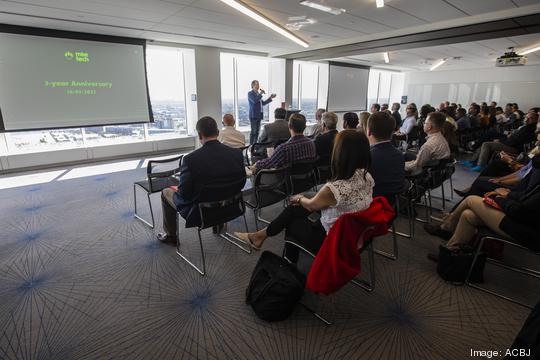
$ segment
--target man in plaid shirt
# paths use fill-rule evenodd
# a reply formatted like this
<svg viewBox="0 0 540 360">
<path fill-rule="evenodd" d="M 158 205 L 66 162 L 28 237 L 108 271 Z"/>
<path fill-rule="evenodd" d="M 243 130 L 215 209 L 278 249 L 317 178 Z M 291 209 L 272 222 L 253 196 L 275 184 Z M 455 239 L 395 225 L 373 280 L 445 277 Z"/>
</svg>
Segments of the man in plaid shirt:
<svg viewBox="0 0 540 360">
<path fill-rule="evenodd" d="M 306 127 L 306 120 L 303 114 L 292 114 L 289 119 L 289 129 L 291 133 L 291 138 L 286 142 L 277 147 L 271 157 L 258 161 L 254 166 L 254 172 L 262 169 L 277 168 L 296 162 L 294 161 L 315 159 L 316 153 L 314 142 L 310 139 L 304 136 L 303 133 Z"/>
</svg>

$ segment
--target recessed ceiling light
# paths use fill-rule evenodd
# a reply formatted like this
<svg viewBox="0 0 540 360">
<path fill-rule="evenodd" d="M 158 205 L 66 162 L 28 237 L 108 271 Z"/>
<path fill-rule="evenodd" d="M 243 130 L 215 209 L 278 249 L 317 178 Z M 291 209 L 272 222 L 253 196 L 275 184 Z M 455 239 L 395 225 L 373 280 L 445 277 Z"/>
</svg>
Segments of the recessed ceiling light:
<svg viewBox="0 0 540 360">
<path fill-rule="evenodd" d="M 334 15 L 339 15 L 345 12 L 346 12 L 346 10 L 342 8 L 336 8 L 312 1 L 301 1 L 300 4 L 301 5 L 305 6 L 321 11 L 333 14 Z"/>
<path fill-rule="evenodd" d="M 520 51 L 519 54 L 520 55 L 526 55 L 540 50 L 540 46 L 536 46 L 538 47 L 531 48 L 527 50 Z"/>
<path fill-rule="evenodd" d="M 383 55 L 385 63 L 389 63 L 390 61 L 389 57 L 389 53 L 388 52 L 384 52 Z"/>
<path fill-rule="evenodd" d="M 384 0 L 376 0 L 376 6 L 377 8 L 381 8 L 384 7 Z"/>
<path fill-rule="evenodd" d="M 432 71 L 436 69 L 442 65 L 448 60 L 446 59 L 442 59 L 439 61 L 434 65 L 430 68 L 430 71 Z"/>
<path fill-rule="evenodd" d="M 246 4 L 239 0 L 221 0 L 221 1 L 255 20 L 271 29 L 285 37 L 306 48 L 310 46 L 308 43 L 285 28 L 271 20 Z"/>
</svg>

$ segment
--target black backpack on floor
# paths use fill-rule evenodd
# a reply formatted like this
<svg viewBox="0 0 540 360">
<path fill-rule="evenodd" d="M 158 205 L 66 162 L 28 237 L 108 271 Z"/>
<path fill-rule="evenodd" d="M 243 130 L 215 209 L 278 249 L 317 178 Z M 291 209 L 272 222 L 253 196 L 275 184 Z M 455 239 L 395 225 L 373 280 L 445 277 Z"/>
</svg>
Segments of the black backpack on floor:
<svg viewBox="0 0 540 360">
<path fill-rule="evenodd" d="M 290 316 L 303 294 L 305 283 L 305 276 L 293 265 L 283 258 L 269 251 L 264 251 L 261 256 L 252 274 L 249 285 L 246 291 L 246 303 L 252 306 L 257 316 L 266 321 L 278 321 L 283 320 Z"/>
<path fill-rule="evenodd" d="M 473 248 L 467 245 L 460 245 L 459 249 L 455 250 L 450 250 L 446 247 L 440 244 L 439 249 L 439 257 L 438 261 L 437 272 L 442 279 L 456 283 L 464 283 L 472 264 L 473 259 L 475 255 Z M 483 275 L 486 259 L 486 253 L 481 252 L 478 257 L 471 274 L 470 281 L 472 283 L 483 283 Z"/>
</svg>

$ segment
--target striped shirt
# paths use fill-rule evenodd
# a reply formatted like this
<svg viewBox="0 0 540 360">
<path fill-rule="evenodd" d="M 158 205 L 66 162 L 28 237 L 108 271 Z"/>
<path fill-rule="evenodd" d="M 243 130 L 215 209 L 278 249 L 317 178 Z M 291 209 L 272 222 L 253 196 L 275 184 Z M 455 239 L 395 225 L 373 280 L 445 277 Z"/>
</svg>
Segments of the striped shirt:
<svg viewBox="0 0 540 360">
<path fill-rule="evenodd" d="M 300 160 L 315 159 L 316 155 L 315 145 L 313 141 L 302 135 L 297 135 L 292 137 L 286 142 L 276 147 L 274 152 L 271 157 L 258 161 L 256 165 L 257 170 L 272 168 L 278 168 Z"/>
</svg>

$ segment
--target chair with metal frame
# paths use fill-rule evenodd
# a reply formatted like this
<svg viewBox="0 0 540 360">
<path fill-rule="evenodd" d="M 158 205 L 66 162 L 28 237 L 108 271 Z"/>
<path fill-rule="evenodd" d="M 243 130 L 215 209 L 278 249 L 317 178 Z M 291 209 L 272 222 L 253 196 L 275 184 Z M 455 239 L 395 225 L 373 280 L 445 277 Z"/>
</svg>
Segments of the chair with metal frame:
<svg viewBox="0 0 540 360">
<path fill-rule="evenodd" d="M 259 221 L 269 225 L 270 222 L 262 218 L 260 214 L 262 208 L 284 201 L 288 198 L 287 182 L 290 166 L 286 166 L 275 169 L 263 169 L 257 172 L 253 184 L 253 188 L 248 190 L 244 194 L 244 201 L 246 205 L 254 211 L 254 214 L 256 229 L 259 230 Z"/>
<path fill-rule="evenodd" d="M 292 195 L 298 194 L 311 189 L 317 185 L 316 170 L 316 165 L 319 157 L 312 159 L 308 159 L 297 161 L 291 164 L 289 175 L 288 186 L 289 194 Z"/>
<path fill-rule="evenodd" d="M 266 148 L 274 146 L 272 142 L 257 142 L 253 144 L 250 144 L 249 151 L 251 159 L 251 163 L 254 164 L 258 161 L 267 158 L 267 152 Z"/>
<path fill-rule="evenodd" d="M 198 210 L 200 217 L 200 224 L 197 228 L 199 242 L 202 262 L 202 269 L 196 265 L 181 252 L 181 243 L 179 233 L 179 213 L 176 214 L 177 234 L 177 246 L 176 253 L 186 262 L 203 276 L 206 274 L 206 265 L 204 249 L 202 242 L 201 231 L 211 227 L 218 227 L 242 216 L 244 220 L 245 230 L 249 231 L 245 214 L 245 206 L 240 189 L 245 181 L 245 178 L 231 183 L 209 184 L 205 185 L 202 189 L 198 201 Z M 218 236 L 228 241 L 250 255 L 252 253 L 251 246 L 244 241 L 229 233 L 225 231 L 218 233 Z"/>
<path fill-rule="evenodd" d="M 164 189 L 171 186 L 178 186 L 178 179 L 175 175 L 179 173 L 181 161 L 182 161 L 183 155 L 181 155 L 176 157 L 162 160 L 149 160 L 147 167 L 147 179 L 141 181 L 135 182 L 133 186 L 134 198 L 134 217 L 138 219 L 151 228 L 155 228 L 155 223 L 152 205 L 150 195 L 160 192 Z M 147 198 L 151 216 L 151 223 L 146 220 L 137 213 L 137 189 L 138 187 L 145 191 Z M 175 162 L 178 164 L 172 169 L 163 171 L 153 172 L 155 166 L 157 166 L 166 164 Z"/>
<path fill-rule="evenodd" d="M 480 286 L 480 285 L 472 283 L 470 281 L 471 274 L 478 257 L 482 251 L 485 240 L 494 241 L 509 245 L 531 253 L 537 256 L 540 256 L 540 251 L 533 250 L 523 245 L 519 244 L 515 241 L 497 234 L 486 228 L 480 228 L 479 235 L 480 240 L 477 247 L 472 263 L 465 282 L 469 286 L 506 300 L 529 308 L 533 308 L 533 306 L 523 303 L 517 300 Z M 499 260 L 488 258 L 487 261 L 497 266 L 516 272 L 536 278 L 540 279 L 540 270 L 536 270 L 514 265 L 507 264 Z"/>
<path fill-rule="evenodd" d="M 250 145 L 248 145 L 238 148 L 242 153 L 243 155 L 244 160 L 244 164 L 245 166 L 249 166 L 251 165 L 249 155 L 249 151 Z"/>
<path fill-rule="evenodd" d="M 373 237 L 372 237 L 364 241 L 363 248 L 358 250 L 361 254 L 364 250 L 368 253 L 369 281 L 358 279 L 352 279 L 350 282 L 356 286 L 360 287 L 368 292 L 372 292 L 374 290 L 376 282 L 375 271 L 375 259 L 374 255 L 375 251 L 373 247 Z M 285 244 L 282 255 L 286 260 L 285 253 L 285 246 L 288 245 L 294 246 L 314 259 L 316 255 L 313 250 L 307 249 L 303 245 L 296 242 L 294 238 L 286 235 L 285 238 Z M 303 303 L 300 303 L 302 306 L 316 317 L 327 325 L 332 325 L 332 323 Z M 361 239 L 366 231 L 372 231 L 374 227 L 367 227 L 360 236 Z"/>
<path fill-rule="evenodd" d="M 331 160 L 329 155 L 325 155 L 327 156 L 320 156 L 317 162 L 316 167 L 316 172 L 317 184 L 325 184 L 331 176 Z"/>
<path fill-rule="evenodd" d="M 410 238 L 412 237 L 413 230 L 413 225 L 411 225 L 411 215 L 410 202 L 408 198 L 406 203 L 409 225 L 409 234 L 404 233 L 396 231 L 395 222 L 400 212 L 400 206 L 399 199 L 404 195 L 408 197 L 407 194 L 411 189 L 412 185 L 409 180 L 405 179 L 402 189 L 398 193 L 392 194 L 385 196 L 388 201 L 393 207 L 395 212 L 395 216 L 392 220 L 390 225 L 391 229 L 393 246 L 393 250 L 391 253 L 385 251 L 374 249 L 375 253 L 390 259 L 393 260 L 397 260 L 398 256 L 398 246 L 397 237 L 398 235 L 403 237 Z"/>
</svg>

